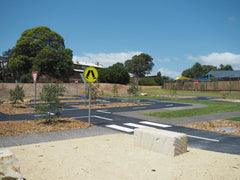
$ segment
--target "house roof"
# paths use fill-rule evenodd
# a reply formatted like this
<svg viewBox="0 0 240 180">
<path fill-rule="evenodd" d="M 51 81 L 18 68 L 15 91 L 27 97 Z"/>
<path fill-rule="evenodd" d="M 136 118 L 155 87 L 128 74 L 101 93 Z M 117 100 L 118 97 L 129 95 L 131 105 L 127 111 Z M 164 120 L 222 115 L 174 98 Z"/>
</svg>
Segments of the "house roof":
<svg viewBox="0 0 240 180">
<path fill-rule="evenodd" d="M 3 62 L 7 62 L 8 60 L 8 58 L 0 56 L 0 61 Z"/>
<path fill-rule="evenodd" d="M 206 75 L 211 75 L 218 78 L 229 77 L 240 77 L 240 70 L 235 70 L 237 71 L 211 71 Z"/>
<path fill-rule="evenodd" d="M 89 62 L 81 62 L 73 60 L 73 63 L 77 65 L 81 65 L 90 67 L 103 68 L 103 65 L 99 64 L 99 65 Z"/>
</svg>

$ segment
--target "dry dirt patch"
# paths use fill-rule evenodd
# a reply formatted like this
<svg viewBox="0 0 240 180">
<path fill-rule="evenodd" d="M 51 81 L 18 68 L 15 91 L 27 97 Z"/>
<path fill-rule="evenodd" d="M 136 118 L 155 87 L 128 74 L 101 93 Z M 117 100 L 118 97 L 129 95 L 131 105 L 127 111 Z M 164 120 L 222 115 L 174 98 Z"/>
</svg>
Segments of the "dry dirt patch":
<svg viewBox="0 0 240 180">
<path fill-rule="evenodd" d="M 215 120 L 213 121 L 201 122 L 193 124 L 184 125 L 184 127 L 188 127 L 190 128 L 203 130 L 216 132 L 221 133 L 233 135 L 240 136 L 240 122 L 238 121 L 219 120 Z M 221 128 L 222 127 L 226 127 L 230 128 L 237 129 L 237 130 L 233 132 L 229 132 L 217 130 L 217 128 Z"/>
<path fill-rule="evenodd" d="M 232 102 L 238 102 L 239 104 L 240 100 L 240 99 L 210 99 L 212 100 L 219 101 Z"/>
<path fill-rule="evenodd" d="M 19 114 L 34 113 L 35 113 L 34 109 L 30 107 L 25 105 L 26 104 L 20 104 L 12 106 L 12 104 L 6 103 L 2 104 L 0 106 L 0 112 L 6 114 L 10 115 Z"/>
<path fill-rule="evenodd" d="M 0 133 L 0 137 L 11 136 L 23 135 L 37 133 L 43 133 L 47 132 L 60 131 L 73 129 L 77 129 L 88 128 L 88 123 L 69 118 L 56 118 L 56 123 L 52 124 L 48 124 L 44 122 L 47 121 L 43 119 L 39 120 L 32 120 L 12 121 L 6 121 L 0 122 L 0 128 L 1 126 Z M 93 125 L 89 126 L 92 127 Z"/>
</svg>

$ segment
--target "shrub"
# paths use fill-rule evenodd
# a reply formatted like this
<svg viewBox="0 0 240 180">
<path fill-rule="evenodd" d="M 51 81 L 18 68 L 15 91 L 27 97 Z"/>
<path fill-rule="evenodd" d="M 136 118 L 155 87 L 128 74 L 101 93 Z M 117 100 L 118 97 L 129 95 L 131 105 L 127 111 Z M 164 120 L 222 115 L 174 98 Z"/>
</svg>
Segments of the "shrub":
<svg viewBox="0 0 240 180">
<path fill-rule="evenodd" d="M 64 93 L 65 89 L 64 87 L 61 87 L 57 84 L 46 84 L 48 85 L 44 85 L 44 86 L 41 93 L 40 94 L 40 99 L 46 103 L 44 104 L 38 105 L 36 111 L 45 113 L 47 114 L 46 123 L 50 124 L 55 123 L 55 116 L 60 116 L 62 112 L 63 108 L 62 104 L 60 102 L 59 96 L 63 96 L 63 91 Z"/>
<path fill-rule="evenodd" d="M 129 89 L 127 91 L 130 97 L 132 95 L 137 95 L 138 90 L 138 86 L 134 83 L 131 83 Z"/>
<path fill-rule="evenodd" d="M 177 86 L 173 85 L 170 90 L 170 94 L 173 96 L 177 94 Z"/>
<path fill-rule="evenodd" d="M 118 92 L 118 88 L 116 84 L 114 86 L 113 84 L 112 92 L 114 95 L 115 96 Z"/>
<path fill-rule="evenodd" d="M 157 86 L 158 85 L 154 79 L 155 78 L 149 77 L 143 77 L 139 79 L 139 83 L 137 84 L 142 85 L 153 86 Z"/>
<path fill-rule="evenodd" d="M 100 88 L 99 84 L 97 83 L 95 83 L 91 85 L 91 95 L 92 99 L 96 101 L 96 99 L 102 95 L 103 93 L 101 89 Z"/>
<path fill-rule="evenodd" d="M 30 73 L 28 74 L 22 75 L 20 78 L 20 82 L 23 83 L 33 83 L 33 81 L 32 74 Z"/>
<path fill-rule="evenodd" d="M 24 102 L 23 98 L 25 97 L 24 90 L 23 91 L 23 86 L 21 87 L 18 85 L 17 85 L 14 90 L 10 90 L 10 100 L 12 105 L 18 104 L 21 102 L 19 101 Z"/>
</svg>

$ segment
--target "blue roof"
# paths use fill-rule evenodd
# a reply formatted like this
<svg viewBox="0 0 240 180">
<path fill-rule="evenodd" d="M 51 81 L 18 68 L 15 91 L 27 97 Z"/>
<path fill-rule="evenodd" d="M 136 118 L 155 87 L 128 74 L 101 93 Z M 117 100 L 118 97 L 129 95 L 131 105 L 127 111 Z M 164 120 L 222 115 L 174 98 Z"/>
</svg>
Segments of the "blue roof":
<svg viewBox="0 0 240 180">
<path fill-rule="evenodd" d="M 198 79 L 208 79 L 212 76 L 209 74 L 205 75 L 195 78 Z"/>
<path fill-rule="evenodd" d="M 206 75 L 211 75 L 218 78 L 229 77 L 240 77 L 240 70 L 235 70 L 237 71 L 211 71 Z"/>
</svg>

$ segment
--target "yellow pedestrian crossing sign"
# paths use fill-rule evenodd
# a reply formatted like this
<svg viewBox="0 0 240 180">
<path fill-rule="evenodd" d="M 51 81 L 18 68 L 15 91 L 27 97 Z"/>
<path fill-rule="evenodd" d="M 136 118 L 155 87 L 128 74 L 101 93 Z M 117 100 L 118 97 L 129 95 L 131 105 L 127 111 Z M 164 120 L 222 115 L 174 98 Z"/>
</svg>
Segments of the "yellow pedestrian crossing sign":
<svg viewBox="0 0 240 180">
<path fill-rule="evenodd" d="M 96 81 L 98 77 L 98 73 L 97 70 L 93 67 L 87 67 L 89 68 L 85 69 L 84 73 L 84 77 L 86 81 L 92 83 Z"/>
</svg>

